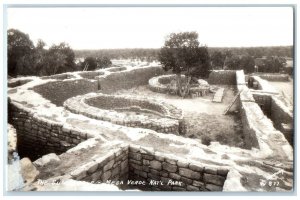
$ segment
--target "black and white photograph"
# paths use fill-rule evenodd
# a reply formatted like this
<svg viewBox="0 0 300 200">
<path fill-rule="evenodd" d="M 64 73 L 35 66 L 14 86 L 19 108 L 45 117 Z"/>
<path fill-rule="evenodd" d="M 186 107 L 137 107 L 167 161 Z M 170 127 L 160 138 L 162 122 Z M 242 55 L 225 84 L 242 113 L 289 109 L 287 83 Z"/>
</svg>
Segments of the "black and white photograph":
<svg viewBox="0 0 300 200">
<path fill-rule="evenodd" d="M 168 5 L 66 5 L 27 5 L 7 4 L 5 8 L 5 42 L 3 47 L 7 56 L 5 72 L 6 101 L 7 109 L 5 125 L 7 137 L 5 145 L 6 191 L 12 193 L 25 192 L 75 192 L 104 192 L 140 194 L 168 192 L 175 195 L 180 193 L 193 195 L 259 192 L 288 195 L 295 191 L 294 149 L 296 144 L 294 123 L 295 35 L 295 5 L 268 6 Z"/>
</svg>

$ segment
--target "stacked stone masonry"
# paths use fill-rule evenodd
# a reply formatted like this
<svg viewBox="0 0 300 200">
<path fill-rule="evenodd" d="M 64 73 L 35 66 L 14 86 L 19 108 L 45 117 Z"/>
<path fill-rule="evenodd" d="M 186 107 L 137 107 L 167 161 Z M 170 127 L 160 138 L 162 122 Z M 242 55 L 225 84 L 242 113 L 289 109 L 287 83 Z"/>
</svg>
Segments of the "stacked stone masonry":
<svg viewBox="0 0 300 200">
<path fill-rule="evenodd" d="M 16 128 L 18 135 L 18 150 L 21 152 L 37 152 L 41 155 L 54 152 L 52 153 L 60 154 L 84 141 L 87 139 L 87 135 L 83 133 L 74 130 L 72 131 L 64 127 L 62 123 L 54 123 L 53 121 L 42 118 L 37 117 L 30 113 L 30 111 L 22 109 L 16 104 L 11 103 L 8 108 L 10 114 L 9 118 L 9 122 Z"/>
<path fill-rule="evenodd" d="M 115 124 L 131 127 L 149 128 L 158 132 L 178 134 L 185 134 L 186 129 L 181 110 L 164 102 L 153 99 L 145 98 L 139 98 L 131 96 L 112 95 L 91 93 L 86 95 L 73 97 L 64 102 L 64 107 L 74 113 L 81 114 L 92 118 L 111 122 Z M 142 113 L 138 115 L 132 115 L 128 116 L 126 113 L 118 112 L 122 110 L 137 111 Z M 143 114 L 143 112 L 151 113 L 158 117 L 150 117 Z"/>
<path fill-rule="evenodd" d="M 157 76 L 150 79 L 148 83 L 149 83 L 149 89 L 155 92 L 162 93 L 167 93 L 173 95 L 177 95 L 176 91 L 176 88 L 172 88 L 171 81 L 176 79 L 176 75 L 160 75 L 162 76 Z M 198 84 L 194 85 L 191 85 L 189 92 L 192 97 L 200 96 L 204 96 L 208 94 L 210 89 L 209 85 L 205 85 Z M 185 76 L 183 75 L 181 77 L 183 80 Z"/>
</svg>

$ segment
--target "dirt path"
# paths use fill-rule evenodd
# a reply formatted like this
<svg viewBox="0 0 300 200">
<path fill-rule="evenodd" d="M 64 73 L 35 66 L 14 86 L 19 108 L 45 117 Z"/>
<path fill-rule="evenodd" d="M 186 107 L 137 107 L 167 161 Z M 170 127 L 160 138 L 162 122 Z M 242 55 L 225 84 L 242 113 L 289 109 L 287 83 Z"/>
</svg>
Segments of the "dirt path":
<svg viewBox="0 0 300 200">
<path fill-rule="evenodd" d="M 291 78 L 289 82 L 279 82 L 269 81 L 269 83 L 282 94 L 283 92 L 283 96 L 288 99 L 288 100 L 292 105 L 293 103 L 293 81 Z"/>
</svg>

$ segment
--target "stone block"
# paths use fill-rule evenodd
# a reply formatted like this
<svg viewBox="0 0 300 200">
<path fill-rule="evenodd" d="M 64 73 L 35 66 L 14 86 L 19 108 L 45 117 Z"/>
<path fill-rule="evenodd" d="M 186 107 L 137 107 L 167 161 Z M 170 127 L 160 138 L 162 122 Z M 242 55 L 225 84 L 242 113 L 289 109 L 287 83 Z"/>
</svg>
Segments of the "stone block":
<svg viewBox="0 0 300 200">
<path fill-rule="evenodd" d="M 198 187 L 202 187 L 200 188 L 204 187 L 204 183 L 202 182 L 196 181 L 194 180 L 192 184 L 192 185 Z"/>
<path fill-rule="evenodd" d="M 203 167 L 193 164 L 191 164 L 190 163 L 189 168 L 194 171 L 201 172 L 203 171 Z"/>
<path fill-rule="evenodd" d="M 192 184 L 193 182 L 193 180 L 188 178 L 182 177 L 180 179 L 183 183 L 188 184 Z"/>
<path fill-rule="evenodd" d="M 143 158 L 142 157 L 140 153 L 137 153 L 129 152 L 129 158 L 139 161 Z"/>
<path fill-rule="evenodd" d="M 114 177 L 119 174 L 120 174 L 120 166 L 115 167 L 117 168 L 112 169 L 111 176 Z"/>
<path fill-rule="evenodd" d="M 175 173 L 169 173 L 169 177 L 176 180 L 180 180 L 181 176 Z"/>
<path fill-rule="evenodd" d="M 161 162 L 160 162 L 156 160 L 152 160 L 154 161 L 150 161 L 150 167 L 157 170 L 161 170 L 162 169 L 162 165 Z"/>
<path fill-rule="evenodd" d="M 178 161 L 177 163 L 178 167 L 185 168 L 186 168 L 190 165 L 189 164 L 188 162 Z"/>
<path fill-rule="evenodd" d="M 222 176 L 226 177 L 229 171 L 228 169 L 218 169 L 217 172 L 217 174 Z"/>
<path fill-rule="evenodd" d="M 105 182 L 110 179 L 111 175 L 112 174 L 110 170 L 103 172 L 102 177 L 101 175 L 101 179 L 104 183 Z"/>
<path fill-rule="evenodd" d="M 89 174 L 93 174 L 98 168 L 98 163 L 94 162 L 90 162 L 92 163 L 88 163 L 87 168 L 88 175 Z"/>
<path fill-rule="evenodd" d="M 201 190 L 197 187 L 190 185 L 188 185 L 187 188 L 188 191 L 198 191 Z"/>
<path fill-rule="evenodd" d="M 225 179 L 223 176 L 208 174 L 205 173 L 204 176 L 204 178 L 203 178 L 206 183 L 211 183 L 218 186 L 223 186 Z"/>
<path fill-rule="evenodd" d="M 213 168 L 205 168 L 204 171 L 205 173 L 210 174 L 215 174 L 216 176 L 217 172 L 217 169 Z"/>
<path fill-rule="evenodd" d="M 211 184 L 206 184 L 206 189 L 208 189 L 210 191 L 221 191 L 224 189 L 220 186 L 219 186 Z"/>
<path fill-rule="evenodd" d="M 104 172 L 110 169 L 111 169 L 114 164 L 115 161 L 113 160 L 109 161 L 103 168 L 103 170 Z"/>
<path fill-rule="evenodd" d="M 175 164 L 170 164 L 166 162 L 163 162 L 162 167 L 163 169 L 169 172 L 176 172 L 177 170 L 176 162 Z"/>
<path fill-rule="evenodd" d="M 201 174 L 198 172 L 196 172 L 192 170 L 184 168 L 179 168 L 179 174 L 182 176 L 196 180 L 199 180 L 201 178 Z"/>
</svg>

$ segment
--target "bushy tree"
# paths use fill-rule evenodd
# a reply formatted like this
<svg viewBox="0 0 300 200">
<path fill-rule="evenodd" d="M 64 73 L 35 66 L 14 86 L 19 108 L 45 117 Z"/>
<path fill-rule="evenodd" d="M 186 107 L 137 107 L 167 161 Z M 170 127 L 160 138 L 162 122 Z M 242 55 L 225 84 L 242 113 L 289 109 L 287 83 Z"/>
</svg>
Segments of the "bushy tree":
<svg viewBox="0 0 300 200">
<path fill-rule="evenodd" d="M 218 51 L 215 51 L 213 52 L 211 57 L 212 67 L 214 69 L 223 69 L 226 56 L 225 54 L 220 51 L 216 50 Z"/>
<path fill-rule="evenodd" d="M 208 51 L 206 46 L 199 46 L 198 33 L 194 32 L 182 32 L 178 33 L 171 33 L 167 38 L 164 45 L 161 49 L 159 55 L 159 61 L 162 63 L 163 67 L 166 71 L 171 70 L 177 75 L 176 78 L 178 94 L 183 97 L 189 93 L 190 82 L 193 76 L 200 76 L 204 77 L 208 75 L 209 65 L 209 56 Z M 185 74 L 186 78 L 184 84 L 181 78 L 181 74 Z"/>
<path fill-rule="evenodd" d="M 255 70 L 255 61 L 253 57 L 249 55 L 245 55 L 241 57 L 240 61 L 240 65 L 242 69 L 243 69 L 245 73 L 253 73 Z"/>
<path fill-rule="evenodd" d="M 15 76 L 19 74 L 24 74 L 25 70 L 30 67 L 30 63 L 28 59 L 33 59 L 31 55 L 32 54 L 34 50 L 34 46 L 32 41 L 30 40 L 29 35 L 15 29 L 10 29 L 7 31 L 8 37 L 8 42 L 7 40 L 8 48 L 8 75 L 13 76 Z"/>
</svg>

